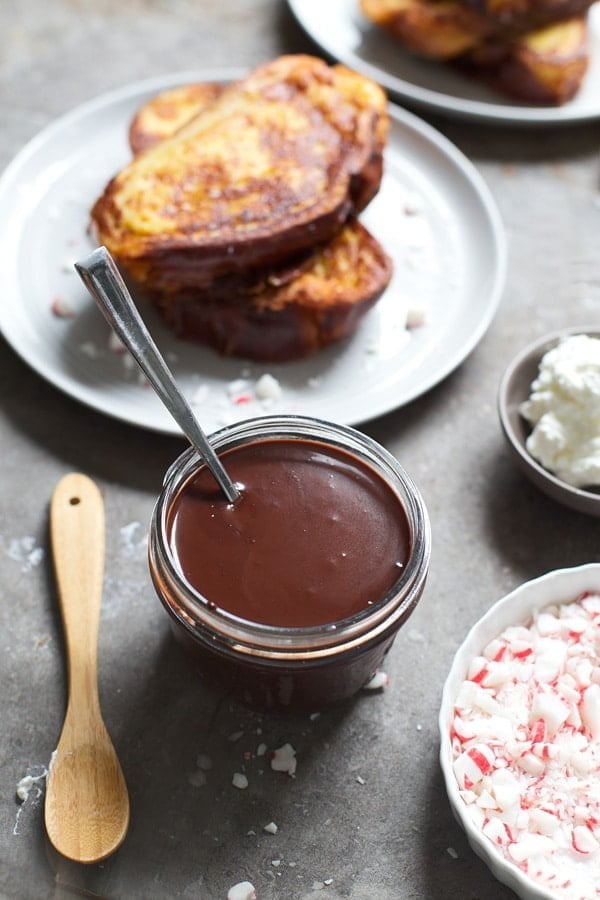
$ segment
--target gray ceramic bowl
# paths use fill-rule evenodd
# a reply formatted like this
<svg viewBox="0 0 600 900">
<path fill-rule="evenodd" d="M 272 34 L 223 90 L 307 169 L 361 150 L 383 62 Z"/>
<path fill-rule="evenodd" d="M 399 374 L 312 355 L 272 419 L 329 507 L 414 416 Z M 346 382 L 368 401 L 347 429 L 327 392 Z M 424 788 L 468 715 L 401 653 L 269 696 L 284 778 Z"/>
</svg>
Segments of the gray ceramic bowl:
<svg viewBox="0 0 600 900">
<path fill-rule="evenodd" d="M 527 451 L 525 442 L 531 428 L 519 412 L 519 405 L 529 397 L 531 384 L 538 374 L 539 363 L 543 355 L 563 338 L 575 334 L 585 334 L 600 338 L 600 330 L 596 327 L 581 326 L 562 329 L 536 340 L 515 357 L 504 373 L 499 387 L 498 406 L 501 425 L 513 457 L 516 463 L 538 488 L 557 501 L 583 513 L 600 516 L 600 492 L 576 488 L 565 483 L 540 465 Z"/>
</svg>

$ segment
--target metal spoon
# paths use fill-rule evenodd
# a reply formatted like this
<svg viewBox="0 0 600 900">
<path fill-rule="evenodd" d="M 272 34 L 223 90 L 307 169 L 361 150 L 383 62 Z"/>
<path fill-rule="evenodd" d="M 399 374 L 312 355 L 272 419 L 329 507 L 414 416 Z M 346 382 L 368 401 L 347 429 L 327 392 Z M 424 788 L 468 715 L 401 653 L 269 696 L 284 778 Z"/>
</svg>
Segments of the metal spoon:
<svg viewBox="0 0 600 900">
<path fill-rule="evenodd" d="M 140 366 L 154 389 L 185 435 L 209 468 L 229 502 L 234 504 L 240 495 L 239 490 L 231 480 L 194 415 L 187 401 L 179 389 L 171 372 L 144 324 L 114 261 L 106 247 L 100 247 L 87 257 L 75 263 L 75 268 L 108 322 Z"/>
</svg>

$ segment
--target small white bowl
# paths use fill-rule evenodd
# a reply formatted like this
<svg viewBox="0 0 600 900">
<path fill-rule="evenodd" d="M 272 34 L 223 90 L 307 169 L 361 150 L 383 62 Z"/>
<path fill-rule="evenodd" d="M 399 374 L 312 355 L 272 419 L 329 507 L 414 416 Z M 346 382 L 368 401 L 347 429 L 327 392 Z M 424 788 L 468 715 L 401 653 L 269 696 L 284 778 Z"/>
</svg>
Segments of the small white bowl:
<svg viewBox="0 0 600 900">
<path fill-rule="evenodd" d="M 600 592 L 600 562 L 572 568 L 556 570 L 523 584 L 495 603 L 471 629 L 456 654 L 444 686 L 439 721 L 441 739 L 440 760 L 450 804 L 455 817 L 464 830 L 472 849 L 489 867 L 497 879 L 507 885 L 523 900 L 555 900 L 556 896 L 524 873 L 516 865 L 504 858 L 491 842 L 470 820 L 454 774 L 450 730 L 454 714 L 454 702 L 472 659 L 481 654 L 484 647 L 510 625 L 526 624 L 532 617 L 534 610 L 550 605 L 573 601 L 585 591 Z"/>
<path fill-rule="evenodd" d="M 532 381 L 537 377 L 542 356 L 562 339 L 575 334 L 586 334 L 593 337 L 600 337 L 599 328 L 590 326 L 565 328 L 538 339 L 523 349 L 508 366 L 501 380 L 498 395 L 498 408 L 501 426 L 514 460 L 524 473 L 538 488 L 557 501 L 576 510 L 592 515 L 600 516 L 600 493 L 571 486 L 544 468 L 531 455 L 526 447 L 526 440 L 531 428 L 519 411 L 520 404 L 529 398 Z"/>
</svg>

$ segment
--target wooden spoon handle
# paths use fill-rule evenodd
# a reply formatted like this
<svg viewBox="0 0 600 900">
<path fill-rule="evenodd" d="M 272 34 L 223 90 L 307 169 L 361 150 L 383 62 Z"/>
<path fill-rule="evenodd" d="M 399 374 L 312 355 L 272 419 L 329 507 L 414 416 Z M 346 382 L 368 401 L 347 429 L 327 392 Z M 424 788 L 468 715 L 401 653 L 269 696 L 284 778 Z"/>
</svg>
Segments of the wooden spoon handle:
<svg viewBox="0 0 600 900">
<path fill-rule="evenodd" d="M 82 702 L 89 706 L 98 706 L 97 677 L 97 644 L 104 566 L 104 508 L 100 491 L 91 479 L 81 474 L 73 473 L 63 477 L 54 490 L 50 508 L 50 530 L 53 556 L 66 642 L 69 678 L 69 705 Z"/>
<path fill-rule="evenodd" d="M 45 818 L 48 835 L 53 846 L 69 859 L 85 863 L 97 862 L 115 851 L 125 837 L 129 820 L 129 804 L 126 784 L 113 746 L 101 716 L 97 685 L 97 642 L 102 589 L 104 556 L 104 515 L 102 498 L 96 486 L 88 477 L 78 474 L 64 476 L 55 489 L 50 506 L 50 531 L 66 644 L 69 675 L 69 700 L 62 732 L 48 777 L 45 806 Z"/>
</svg>

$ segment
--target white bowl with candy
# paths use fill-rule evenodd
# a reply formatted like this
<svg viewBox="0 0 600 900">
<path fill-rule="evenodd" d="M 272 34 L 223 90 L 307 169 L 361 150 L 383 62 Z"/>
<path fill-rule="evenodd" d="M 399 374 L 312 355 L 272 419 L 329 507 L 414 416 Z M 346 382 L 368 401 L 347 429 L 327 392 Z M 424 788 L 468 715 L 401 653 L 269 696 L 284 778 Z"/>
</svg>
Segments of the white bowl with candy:
<svg viewBox="0 0 600 900">
<path fill-rule="evenodd" d="M 457 652 L 444 687 L 440 716 L 441 764 L 452 809 L 475 852 L 488 864 L 495 876 L 527 900 L 585 900 L 600 897 L 600 563 L 558 570 L 525 583 L 500 600 L 476 623 Z"/>
</svg>

